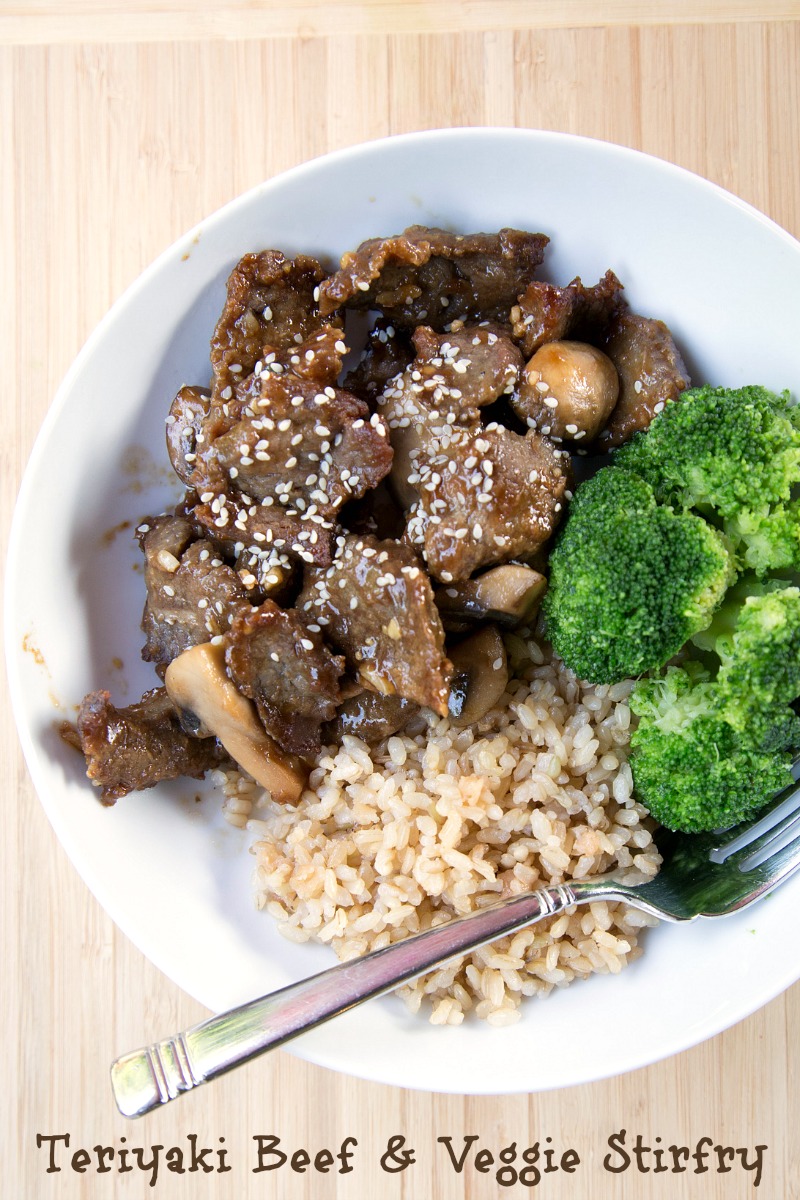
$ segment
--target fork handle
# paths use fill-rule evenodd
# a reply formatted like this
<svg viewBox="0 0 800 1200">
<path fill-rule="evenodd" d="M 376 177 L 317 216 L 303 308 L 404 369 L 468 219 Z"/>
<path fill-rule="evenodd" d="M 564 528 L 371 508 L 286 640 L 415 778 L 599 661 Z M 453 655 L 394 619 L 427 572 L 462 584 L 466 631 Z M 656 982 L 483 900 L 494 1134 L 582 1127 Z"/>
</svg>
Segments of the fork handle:
<svg viewBox="0 0 800 1200">
<path fill-rule="evenodd" d="M 360 958 L 344 962 L 304 980 L 210 1018 L 173 1037 L 119 1057 L 111 1067 L 112 1086 L 118 1109 L 126 1117 L 138 1117 L 191 1089 L 307 1031 L 365 1001 L 388 992 L 440 964 L 582 901 L 620 898 L 619 888 L 604 881 L 578 881 L 525 893 L 402 940 Z"/>
</svg>

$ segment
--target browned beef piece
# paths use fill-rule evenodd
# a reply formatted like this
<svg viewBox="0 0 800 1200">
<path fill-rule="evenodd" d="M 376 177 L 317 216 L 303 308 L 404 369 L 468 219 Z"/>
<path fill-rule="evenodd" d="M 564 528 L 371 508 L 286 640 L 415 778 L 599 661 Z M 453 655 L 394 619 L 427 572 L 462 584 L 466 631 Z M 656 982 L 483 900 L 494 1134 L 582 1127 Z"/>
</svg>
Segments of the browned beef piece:
<svg viewBox="0 0 800 1200">
<path fill-rule="evenodd" d="M 225 660 L 230 677 L 242 693 L 254 701 L 264 727 L 282 749 L 291 754 L 310 755 L 317 754 L 321 746 L 320 729 L 323 722 L 332 720 L 341 697 L 338 680 L 344 671 L 344 659 L 330 653 L 318 630 L 310 630 L 303 614 L 295 610 L 284 610 L 268 599 L 260 608 L 242 612 L 234 621 L 226 640 Z"/>
<path fill-rule="evenodd" d="M 190 389 L 182 389 L 173 404 L 168 432 L 172 459 L 181 478 L 199 497 L 191 515 L 237 557 L 243 547 L 255 558 L 274 549 L 307 562 L 330 563 L 335 517 L 344 505 L 375 487 L 391 468 L 392 450 L 384 423 L 361 400 L 330 382 L 338 376 L 345 347 L 336 331 L 327 325 L 285 356 L 268 355 L 247 382 L 230 400 L 219 403 Z"/>
<path fill-rule="evenodd" d="M 392 487 L 401 505 L 408 510 L 417 499 L 417 465 L 436 452 L 439 439 L 448 439 L 452 426 L 478 427 L 480 420 L 479 408 L 491 403 L 504 393 L 512 391 L 522 366 L 522 357 L 511 341 L 490 325 L 479 326 L 471 325 L 447 334 L 438 334 L 427 327 L 419 327 L 412 336 L 417 355 L 403 373 L 392 380 L 379 399 L 380 411 L 389 428 L 394 454 L 391 476 Z"/>
<path fill-rule="evenodd" d="M 141 656 L 154 664 L 161 677 L 171 661 L 189 647 L 209 641 L 214 636 L 227 630 L 235 613 L 248 602 L 246 588 L 237 573 L 222 560 L 217 549 L 206 539 L 197 540 L 193 525 L 186 517 L 166 515 L 150 519 L 138 528 L 145 559 L 144 575 L 147 593 L 142 622 L 146 642 Z"/>
<path fill-rule="evenodd" d="M 224 488 L 238 473 L 230 474 L 230 463 L 221 462 L 217 442 L 235 430 L 239 424 L 270 416 L 269 408 L 272 398 L 283 406 L 286 393 L 292 399 L 298 390 L 304 395 L 328 395 L 339 374 L 346 349 L 339 330 L 326 324 L 301 344 L 282 354 L 272 351 L 256 363 L 254 371 L 223 390 L 221 396 L 211 395 L 205 388 L 181 387 L 172 403 L 167 419 L 167 442 L 170 458 L 175 471 L 187 486 L 199 492 Z"/>
<path fill-rule="evenodd" d="M 593 344 L 602 338 L 612 318 L 624 304 L 622 296 L 623 286 L 610 269 L 596 285 L 585 287 L 579 276 L 564 288 L 542 281 L 534 281 L 530 283 L 511 312 L 512 332 L 526 357 L 530 357 L 545 342 L 568 339 L 588 341 Z"/>
<path fill-rule="evenodd" d="M 217 469 L 234 484 L 236 490 L 259 502 L 269 499 L 287 511 L 293 509 L 300 520 L 311 510 L 330 520 L 347 500 L 360 497 L 388 474 L 393 456 L 386 430 L 380 418 L 370 416 L 367 406 L 349 393 L 329 386 L 321 391 L 315 382 L 288 376 L 264 376 L 255 415 L 246 415 L 212 444 Z"/>
<path fill-rule="evenodd" d="M 297 605 L 321 628 L 330 644 L 344 655 L 348 666 L 368 688 L 389 695 L 397 695 L 446 715 L 451 667 L 444 650 L 444 634 L 429 579 L 411 548 L 395 541 L 351 535 L 338 538 L 335 560 L 327 570 L 310 570 Z"/>
<path fill-rule="evenodd" d="M 456 319 L 508 319 L 512 305 L 527 286 L 541 262 L 549 239 L 543 234 L 504 229 L 496 234 L 459 235 L 440 229 L 412 226 L 399 235 L 365 241 L 353 252 L 343 255 L 340 269 L 320 285 L 320 311 L 327 315 L 346 305 L 355 308 L 379 308 L 398 327 L 415 327 L 425 323 L 440 331 Z"/>
<path fill-rule="evenodd" d="M 622 311 L 611 323 L 604 349 L 618 371 L 620 390 L 619 398 L 606 426 L 593 445 L 600 451 L 612 449 L 628 440 L 635 432 L 648 428 L 653 418 L 667 403 L 676 399 L 690 384 L 689 374 L 668 328 L 663 322 Z"/>
<path fill-rule="evenodd" d="M 513 391 L 523 365 L 522 354 L 500 328 L 486 322 L 480 325 L 463 325 L 457 332 L 437 333 L 427 326 L 419 327 L 412 336 L 416 355 L 410 369 L 412 385 L 418 383 L 417 393 L 430 407 L 438 407 L 444 413 L 454 412 L 459 420 L 477 420 L 477 409 L 491 403 L 500 396 Z M 415 373 L 421 377 L 416 381 Z"/>
<path fill-rule="evenodd" d="M 226 302 L 211 342 L 211 358 L 214 375 L 214 393 L 219 399 L 227 387 L 232 387 L 253 372 L 256 363 L 271 351 L 278 352 L 289 350 L 305 340 L 323 323 L 315 296 L 316 290 L 326 274 L 315 259 L 302 255 L 291 261 L 275 249 L 245 255 L 236 266 L 228 279 Z"/>
<path fill-rule="evenodd" d="M 65 740 L 81 749 L 86 759 L 88 778 L 101 789 L 101 802 L 110 806 L 120 797 L 134 790 L 147 789 L 162 781 L 184 776 L 199 778 L 226 758 L 215 738 L 200 739 L 187 735 L 181 727 L 178 713 L 163 687 L 146 692 L 141 700 L 125 708 L 115 708 L 107 691 L 96 691 L 86 696 L 81 704 L 77 721 L 77 737 L 71 725 L 61 732 Z"/>
<path fill-rule="evenodd" d="M 241 552 L 260 553 L 262 548 L 267 555 L 272 550 L 301 559 L 305 562 L 326 565 L 331 561 L 335 525 L 314 513 L 314 518 L 301 519 L 298 510 L 264 502 L 257 504 L 233 492 L 229 493 L 204 493 L 204 497 L 190 510 L 190 514 L 197 523 L 207 529 L 214 540 L 229 553 L 238 556 Z"/>
<path fill-rule="evenodd" d="M 403 371 L 413 357 L 414 353 L 408 331 L 401 329 L 396 329 L 389 319 L 380 316 L 369 333 L 367 345 L 357 366 L 346 375 L 343 381 L 344 387 L 373 406 L 390 380 Z"/>
<path fill-rule="evenodd" d="M 397 695 L 390 696 L 365 690 L 347 699 L 338 707 L 335 718 L 322 727 L 322 743 L 340 745 L 345 734 L 359 738 L 369 745 L 375 745 L 404 727 L 419 710 L 418 705 Z"/>
<path fill-rule="evenodd" d="M 413 545 L 419 547 L 434 578 L 446 583 L 465 579 L 482 567 L 513 560 L 529 560 L 548 541 L 559 521 L 570 476 L 569 456 L 539 434 L 530 431 L 525 437 L 492 422 L 483 429 L 455 429 L 438 441 L 437 452 L 417 463 L 419 498 L 409 517 L 406 534 Z"/>
</svg>

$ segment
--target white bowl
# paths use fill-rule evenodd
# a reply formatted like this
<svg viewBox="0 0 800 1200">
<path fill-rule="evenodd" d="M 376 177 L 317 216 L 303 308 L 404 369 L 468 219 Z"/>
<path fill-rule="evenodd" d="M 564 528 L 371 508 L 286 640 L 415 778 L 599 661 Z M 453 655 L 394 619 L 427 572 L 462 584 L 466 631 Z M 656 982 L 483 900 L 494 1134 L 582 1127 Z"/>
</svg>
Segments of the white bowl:
<svg viewBox="0 0 800 1200">
<path fill-rule="evenodd" d="M 109 313 L 70 369 L 44 425 L 23 482 L 12 533 L 7 578 L 7 652 L 16 717 L 32 778 L 53 826 L 87 884 L 120 927 L 161 970 L 210 1009 L 221 1010 L 332 964 L 329 949 L 290 944 L 251 903 L 248 836 L 224 824 L 215 799 L 194 800 L 209 789 L 186 780 L 127 798 L 105 810 L 83 776 L 81 760 L 58 738 L 56 726 L 88 690 L 105 685 L 122 704 L 137 698 L 155 679 L 140 657 L 143 584 L 131 531 L 141 517 L 163 509 L 180 494 L 164 448 L 164 416 L 179 385 L 207 380 L 209 343 L 231 265 L 247 250 L 272 247 L 334 259 L 367 237 L 397 232 L 415 222 L 470 232 L 512 226 L 550 234 L 546 273 L 564 284 L 577 274 L 592 283 L 610 266 L 622 280 L 633 309 L 666 320 L 683 350 L 695 381 L 797 389 L 800 381 L 800 245 L 762 215 L 710 183 L 666 163 L 613 145 L 553 133 L 476 128 L 428 132 L 366 144 L 313 161 L 254 189 L 191 231 L 155 262 Z M 469 1019 L 459 1028 L 432 1028 L 393 998 L 377 1001 L 294 1042 L 289 1049 L 311 1061 L 365 1078 L 428 1090 L 471 1094 L 533 1091 L 597 1079 L 651 1063 L 710 1037 L 763 1005 L 800 976 L 799 878 L 749 912 L 722 921 L 656 929 L 647 936 L 644 957 L 617 977 L 595 978 L 527 1005 L 517 1026 L 496 1030 Z"/>
</svg>

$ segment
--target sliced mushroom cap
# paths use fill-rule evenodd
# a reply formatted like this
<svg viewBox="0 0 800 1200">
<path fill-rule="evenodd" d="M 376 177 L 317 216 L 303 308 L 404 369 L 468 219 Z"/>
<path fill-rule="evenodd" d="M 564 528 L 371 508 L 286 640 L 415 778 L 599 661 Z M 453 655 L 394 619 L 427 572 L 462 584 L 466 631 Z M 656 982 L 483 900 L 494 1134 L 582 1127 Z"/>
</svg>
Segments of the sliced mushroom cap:
<svg viewBox="0 0 800 1200">
<path fill-rule="evenodd" d="M 477 622 L 492 621 L 507 628 L 514 628 L 535 616 L 547 585 L 545 576 L 531 567 L 520 564 L 505 564 L 489 570 L 474 578 L 436 589 L 435 598 L 445 629 L 451 632 L 464 632 Z"/>
<path fill-rule="evenodd" d="M 172 661 L 166 671 L 165 682 L 166 690 L 176 707 L 187 715 L 187 725 L 214 735 L 232 758 L 279 802 L 294 803 L 299 799 L 306 780 L 306 771 L 296 759 L 283 753 L 274 741 L 266 734 L 257 717 L 253 704 L 240 694 L 226 673 L 223 644 L 204 643 L 186 650 Z"/>
<path fill-rule="evenodd" d="M 449 699 L 449 715 L 453 724 L 460 727 L 466 727 L 477 723 L 498 703 L 508 685 L 509 675 L 505 647 L 499 631 L 493 626 L 487 626 L 448 651 L 454 670 Z"/>
</svg>

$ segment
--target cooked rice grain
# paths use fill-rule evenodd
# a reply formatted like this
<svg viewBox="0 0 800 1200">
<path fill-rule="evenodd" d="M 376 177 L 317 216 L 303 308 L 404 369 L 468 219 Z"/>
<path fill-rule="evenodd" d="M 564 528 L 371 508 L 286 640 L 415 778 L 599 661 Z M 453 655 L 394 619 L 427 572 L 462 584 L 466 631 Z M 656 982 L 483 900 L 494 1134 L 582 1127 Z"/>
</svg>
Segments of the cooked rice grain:
<svg viewBox="0 0 800 1200">
<path fill-rule="evenodd" d="M 259 813 L 246 826 L 256 834 L 255 896 L 290 940 L 328 942 L 342 959 L 353 958 L 472 910 L 526 890 L 621 868 L 631 883 L 656 874 L 660 860 L 652 838 L 654 824 L 634 798 L 627 756 L 630 732 L 629 683 L 595 687 L 579 682 L 545 646 L 513 635 L 507 645 L 516 673 L 502 702 L 474 729 L 459 729 L 430 714 L 371 751 L 353 736 L 323 751 L 297 807 L 279 806 L 235 772 L 218 774 L 226 792 L 225 813 L 239 826 L 245 821 L 248 801 Z M 624 905 L 603 902 L 576 908 L 480 949 L 403 987 L 400 991 L 412 1012 L 424 1006 L 434 1024 L 459 1024 L 469 1010 L 495 1026 L 517 1021 L 522 997 L 543 995 L 593 973 L 616 973 L 640 953 L 638 932 L 655 920 Z"/>
</svg>

